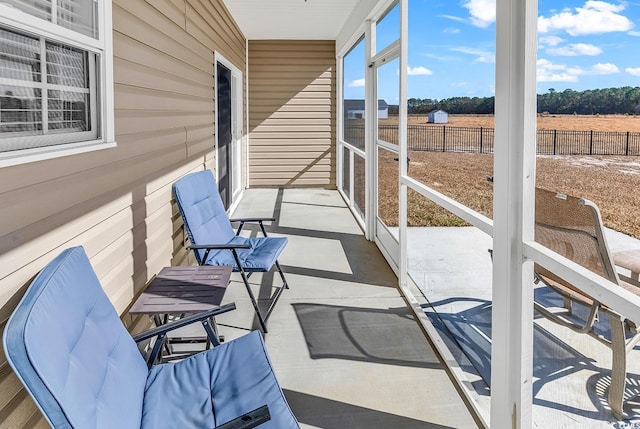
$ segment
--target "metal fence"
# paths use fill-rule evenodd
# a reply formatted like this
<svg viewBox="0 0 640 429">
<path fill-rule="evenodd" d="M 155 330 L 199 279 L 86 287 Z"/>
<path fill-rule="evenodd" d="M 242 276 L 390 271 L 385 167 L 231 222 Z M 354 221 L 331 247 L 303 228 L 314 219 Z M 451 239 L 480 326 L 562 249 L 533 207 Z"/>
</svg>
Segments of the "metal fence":
<svg viewBox="0 0 640 429">
<path fill-rule="evenodd" d="M 625 156 L 640 155 L 640 133 L 631 132 L 574 131 L 554 130 L 537 130 L 537 153 L 545 155 L 620 155 Z M 493 153 L 494 147 L 494 128 L 489 128 L 408 125 L 408 150 L 420 151 Z M 349 125 L 344 127 L 344 137 L 345 141 L 359 148 L 364 149 L 365 125 Z M 378 130 L 379 139 L 398 145 L 398 126 L 390 125 L 379 125 Z"/>
</svg>

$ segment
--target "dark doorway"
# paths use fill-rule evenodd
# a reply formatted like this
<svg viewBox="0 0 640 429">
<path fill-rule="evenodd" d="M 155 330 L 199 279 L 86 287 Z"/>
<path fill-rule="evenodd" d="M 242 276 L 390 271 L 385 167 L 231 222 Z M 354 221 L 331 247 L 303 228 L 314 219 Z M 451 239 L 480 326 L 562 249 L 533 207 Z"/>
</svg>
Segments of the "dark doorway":
<svg viewBox="0 0 640 429">
<path fill-rule="evenodd" d="M 217 122 L 218 144 L 217 156 L 218 174 L 218 182 L 219 192 L 225 208 L 227 210 L 232 201 L 232 186 L 231 179 L 232 157 L 231 143 L 232 141 L 232 115 L 231 82 L 231 70 L 220 63 L 217 63 L 217 79 L 216 83 L 217 101 Z"/>
</svg>

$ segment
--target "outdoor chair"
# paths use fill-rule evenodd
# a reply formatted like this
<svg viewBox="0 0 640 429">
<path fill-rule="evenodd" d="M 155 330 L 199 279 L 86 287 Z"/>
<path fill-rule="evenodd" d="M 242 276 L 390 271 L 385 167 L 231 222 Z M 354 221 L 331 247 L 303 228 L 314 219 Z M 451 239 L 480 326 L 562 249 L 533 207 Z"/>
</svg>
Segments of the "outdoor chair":
<svg viewBox="0 0 640 429">
<path fill-rule="evenodd" d="M 210 169 L 185 175 L 173 184 L 173 191 L 191 245 L 187 248 L 194 250 L 195 258 L 200 265 L 228 265 L 233 267 L 234 271 L 239 272 L 246 288 L 263 332 L 267 332 L 266 322 L 274 308 L 284 289 L 289 289 L 288 285 L 277 259 L 287 244 L 287 237 L 268 237 L 263 222 L 268 221 L 275 221 L 275 218 L 255 218 L 229 219 L 220 197 L 215 179 Z M 270 304 L 265 314 L 261 313 L 256 299 L 251 289 L 248 279 L 253 272 L 269 272 L 274 265 L 278 271 L 283 282 L 270 299 Z M 247 221 L 258 223 L 264 237 L 243 237 L 239 235 Z M 240 222 L 236 233 L 232 230 L 231 222 Z"/>
<path fill-rule="evenodd" d="M 596 205 L 590 201 L 537 188 L 536 192 L 535 229 L 535 240 L 546 247 L 635 294 L 640 296 L 640 288 L 621 280 L 618 275 L 612 258 L 608 248 L 600 213 Z M 626 381 L 627 353 L 634 348 L 640 338 L 637 325 L 612 308 L 607 307 L 581 290 L 579 285 L 569 283 L 536 263 L 535 268 L 536 279 L 562 295 L 564 306 L 556 311 L 536 303 L 535 307 L 545 317 L 578 333 L 587 333 L 612 349 L 612 364 L 611 383 L 608 395 L 608 402 L 615 417 L 619 419 L 623 418 L 623 401 Z M 607 338 L 593 329 L 601 314 L 606 314 L 609 322 L 610 333 Z M 582 320 L 572 313 L 572 303 L 581 304 L 589 310 L 588 316 Z"/>
<path fill-rule="evenodd" d="M 178 362 L 161 364 L 148 368 L 135 342 L 161 335 L 190 321 L 205 321 L 216 313 L 211 311 L 187 317 L 134 337 L 130 336 L 102 288 L 82 247 L 75 247 L 64 251 L 44 268 L 34 280 L 7 323 L 3 338 L 5 353 L 11 366 L 52 427 L 57 428 L 184 428 L 211 429 L 252 428 L 262 423 L 264 428 L 282 429 L 299 428 L 274 375 L 260 332 L 256 331 Z"/>
</svg>

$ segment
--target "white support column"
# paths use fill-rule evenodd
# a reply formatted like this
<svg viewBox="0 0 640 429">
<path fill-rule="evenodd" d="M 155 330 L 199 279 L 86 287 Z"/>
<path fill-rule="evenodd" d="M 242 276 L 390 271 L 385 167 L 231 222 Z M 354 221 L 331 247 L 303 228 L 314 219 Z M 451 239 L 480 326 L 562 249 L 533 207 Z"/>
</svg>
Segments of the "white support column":
<svg viewBox="0 0 640 429">
<path fill-rule="evenodd" d="M 353 150 L 349 150 L 349 170 L 350 174 L 349 183 L 349 196 L 350 204 L 349 202 L 350 207 L 354 207 L 355 197 L 355 176 L 354 172 L 355 164 L 355 159 L 356 155 Z M 366 222 L 366 218 L 362 220 Z M 365 166 L 366 164 L 366 157 L 365 159 Z M 366 196 L 366 189 L 365 194 Z"/>
<path fill-rule="evenodd" d="M 337 128 L 335 145 L 336 151 L 336 188 L 341 189 L 344 182 L 343 176 L 344 174 L 343 168 L 344 164 L 344 150 L 341 143 L 344 139 L 343 131 L 344 129 L 344 89 L 343 85 L 344 79 L 344 56 L 336 55 L 336 67 L 337 71 L 336 75 L 337 81 L 336 87 L 337 91 L 336 102 L 336 113 L 337 119 L 336 124 Z M 353 200 L 353 194 L 349 192 L 349 197 L 350 201 Z M 349 202 L 349 206 L 351 206 L 351 202 Z"/>
<path fill-rule="evenodd" d="M 366 180 L 365 199 L 366 214 L 365 212 L 366 232 L 367 239 L 374 240 L 375 234 L 376 212 L 376 182 L 375 171 L 377 171 L 377 155 L 376 150 L 377 122 L 376 77 L 376 71 L 372 64 L 372 58 L 375 53 L 375 32 L 376 28 L 375 23 L 367 20 L 365 30 L 365 146 L 364 144 L 366 154 L 365 163 L 365 176 Z"/>
<path fill-rule="evenodd" d="M 408 172 L 407 161 L 408 157 L 407 142 L 407 99 L 408 47 L 408 0 L 400 0 L 400 26 L 399 91 L 399 131 L 398 135 L 399 141 L 399 241 L 399 279 L 401 288 L 406 288 L 407 284 L 407 214 L 407 185 L 403 182 L 402 178 L 407 176 Z"/>
<path fill-rule="evenodd" d="M 248 39 L 245 39 L 245 71 L 244 75 L 245 81 L 245 121 L 243 125 L 244 135 L 243 150 L 244 156 L 243 173 L 243 190 L 249 188 L 250 174 L 250 146 L 251 148 L 249 121 L 250 102 L 249 97 L 249 70 L 250 66 L 249 57 L 249 50 Z"/>
<path fill-rule="evenodd" d="M 491 427 L 524 429 L 532 426 L 531 406 L 532 402 L 533 293 L 533 263 L 525 261 L 523 254 L 523 242 L 533 240 L 536 128 L 536 48 L 537 0 L 497 0 L 495 143 L 494 174 L 494 237 L 492 341 Z"/>
</svg>

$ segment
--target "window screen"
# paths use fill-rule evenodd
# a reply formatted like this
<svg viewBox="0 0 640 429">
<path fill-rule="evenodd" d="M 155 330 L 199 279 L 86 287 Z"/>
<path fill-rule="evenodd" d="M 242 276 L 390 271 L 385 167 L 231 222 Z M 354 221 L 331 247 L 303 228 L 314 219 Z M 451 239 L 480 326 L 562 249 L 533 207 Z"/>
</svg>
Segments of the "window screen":
<svg viewBox="0 0 640 429">
<path fill-rule="evenodd" d="M 95 63 L 98 59 L 97 55 L 80 49 L 49 41 L 41 37 L 28 35 L 0 27 L 0 151 L 7 151 L 79 141 L 97 137 L 96 125 L 92 119 L 92 104 L 95 97 Z M 69 134 L 63 139 L 45 138 L 55 134 Z M 42 139 L 20 139 L 28 136 L 43 136 Z"/>
<path fill-rule="evenodd" d="M 51 22 L 60 26 L 94 38 L 98 38 L 97 13 L 98 2 L 93 0 L 4 0 L 5 3 L 17 8 L 31 15 Z"/>
</svg>

